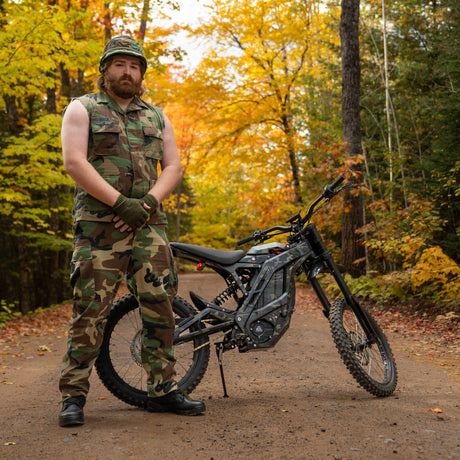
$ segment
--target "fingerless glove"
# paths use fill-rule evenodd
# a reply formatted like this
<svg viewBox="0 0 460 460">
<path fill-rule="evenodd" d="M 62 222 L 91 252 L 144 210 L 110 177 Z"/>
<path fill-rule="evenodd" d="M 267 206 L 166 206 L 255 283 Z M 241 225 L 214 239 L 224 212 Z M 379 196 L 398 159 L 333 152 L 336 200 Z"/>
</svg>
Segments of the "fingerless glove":
<svg viewBox="0 0 460 460">
<path fill-rule="evenodd" d="M 149 217 L 149 213 L 143 206 L 144 199 L 128 198 L 122 195 L 120 195 L 113 206 L 113 209 L 118 216 L 127 224 L 134 230 L 139 228 L 143 226 Z"/>
<path fill-rule="evenodd" d="M 142 201 L 149 206 L 150 206 L 150 209 L 146 211 L 151 215 L 155 212 L 158 206 L 158 202 L 156 198 L 152 195 L 150 194 L 146 194 L 141 201 L 142 203 Z"/>
</svg>

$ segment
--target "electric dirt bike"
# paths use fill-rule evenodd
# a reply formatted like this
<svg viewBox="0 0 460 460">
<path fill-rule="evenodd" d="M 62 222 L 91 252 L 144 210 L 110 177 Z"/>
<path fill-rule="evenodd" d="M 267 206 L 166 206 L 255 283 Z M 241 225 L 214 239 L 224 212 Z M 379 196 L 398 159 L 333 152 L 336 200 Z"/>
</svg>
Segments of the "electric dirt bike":
<svg viewBox="0 0 460 460">
<path fill-rule="evenodd" d="M 346 177 L 340 176 L 334 183 L 326 185 L 322 193 L 310 206 L 304 217 L 299 212 L 282 225 L 256 231 L 250 236 L 238 242 L 239 246 L 254 240 L 256 244 L 247 251 L 241 250 L 226 251 L 175 242 L 170 244 L 174 255 L 213 270 L 225 280 L 227 288 L 209 301 L 190 291 L 192 305 L 181 297 L 174 298 L 173 307 L 175 323 L 174 345 L 179 386 L 188 393 L 195 389 L 204 375 L 209 361 L 211 336 L 218 333 L 224 338 L 215 342 L 224 393 L 227 397 L 222 361 L 223 352 L 237 348 L 239 352 L 267 349 L 274 346 L 288 329 L 295 304 L 295 276 L 304 273 L 322 305 L 324 316 L 328 318 L 333 339 L 343 362 L 359 385 L 375 396 L 384 397 L 393 394 L 397 384 L 397 370 L 390 347 L 381 329 L 369 312 L 353 296 L 311 218 L 315 212 L 347 186 L 340 187 Z M 96 364 L 98 374 L 105 386 L 117 397 L 131 405 L 144 407 L 147 399 L 147 386 L 146 375 L 141 362 L 142 327 L 137 299 L 129 293 L 115 302 L 107 320 L 102 346 Z M 343 295 L 330 304 L 317 276 L 323 271 L 330 272 Z M 286 243 L 265 241 L 284 234 Z M 234 306 L 229 308 L 228 301 Z"/>
</svg>

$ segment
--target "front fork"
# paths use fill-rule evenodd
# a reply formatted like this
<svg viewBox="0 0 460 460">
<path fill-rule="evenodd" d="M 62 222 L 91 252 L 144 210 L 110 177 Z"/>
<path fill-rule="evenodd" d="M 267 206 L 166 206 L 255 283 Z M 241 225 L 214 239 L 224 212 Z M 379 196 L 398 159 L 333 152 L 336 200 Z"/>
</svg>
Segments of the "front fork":
<svg viewBox="0 0 460 460">
<path fill-rule="evenodd" d="M 307 237 L 317 257 L 318 264 L 326 265 L 333 276 L 348 305 L 350 306 L 358 319 L 369 341 L 373 342 L 375 338 L 373 329 L 369 321 L 368 316 L 361 306 L 356 300 L 352 294 L 340 272 L 330 253 L 327 249 L 321 236 L 314 223 L 310 223 L 307 227 Z M 306 273 L 309 273 L 309 280 L 315 292 L 323 307 L 323 313 L 328 319 L 330 313 L 331 305 L 324 291 L 316 277 L 320 270 L 307 270 Z"/>
</svg>

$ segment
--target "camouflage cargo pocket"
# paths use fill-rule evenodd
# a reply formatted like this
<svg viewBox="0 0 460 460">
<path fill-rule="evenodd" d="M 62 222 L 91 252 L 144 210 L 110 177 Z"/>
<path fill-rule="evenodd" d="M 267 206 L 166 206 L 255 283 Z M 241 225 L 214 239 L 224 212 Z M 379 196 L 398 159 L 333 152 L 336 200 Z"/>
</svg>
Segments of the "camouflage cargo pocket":
<svg viewBox="0 0 460 460">
<path fill-rule="evenodd" d="M 95 284 L 91 248 L 88 243 L 80 245 L 78 241 L 74 251 L 71 262 L 71 270 L 70 283 L 74 291 L 74 299 L 89 300 L 94 299 L 95 293 Z"/>
<path fill-rule="evenodd" d="M 93 151 L 98 155 L 113 155 L 118 156 L 120 149 L 120 139 L 121 127 L 119 126 L 107 125 L 109 126 L 103 126 L 97 129 L 93 128 L 92 137 L 93 147 Z M 91 157 L 89 160 L 92 161 Z"/>
<path fill-rule="evenodd" d="M 143 129 L 144 134 L 145 152 L 147 158 L 153 162 L 154 162 L 155 166 L 157 161 L 162 159 L 163 147 L 163 138 L 161 130 L 152 126 L 144 126 Z"/>
</svg>

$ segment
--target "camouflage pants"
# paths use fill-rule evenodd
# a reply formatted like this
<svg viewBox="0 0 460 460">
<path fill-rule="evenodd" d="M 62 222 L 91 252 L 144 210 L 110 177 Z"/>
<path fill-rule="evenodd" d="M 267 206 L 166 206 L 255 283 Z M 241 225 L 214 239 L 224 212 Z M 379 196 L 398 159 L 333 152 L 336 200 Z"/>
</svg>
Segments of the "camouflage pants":
<svg viewBox="0 0 460 460">
<path fill-rule="evenodd" d="M 114 227 L 113 223 L 80 221 L 74 228 L 74 250 L 72 259 L 70 280 L 74 291 L 73 313 L 70 322 L 67 349 L 63 362 L 59 388 L 64 397 L 69 396 L 87 395 L 89 388 L 89 377 L 102 342 L 104 326 L 115 294 L 124 276 L 127 275 L 139 301 L 143 332 L 141 357 L 147 374 L 148 390 L 150 397 L 162 396 L 177 388 L 175 381 L 173 346 L 174 320 L 172 309 L 172 302 L 177 290 L 177 278 L 171 253 L 165 233 L 165 225 L 146 225 L 137 231 L 122 233 Z"/>
</svg>

